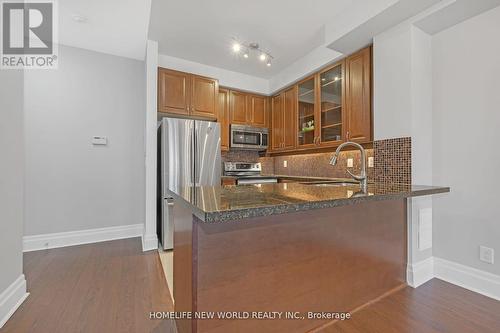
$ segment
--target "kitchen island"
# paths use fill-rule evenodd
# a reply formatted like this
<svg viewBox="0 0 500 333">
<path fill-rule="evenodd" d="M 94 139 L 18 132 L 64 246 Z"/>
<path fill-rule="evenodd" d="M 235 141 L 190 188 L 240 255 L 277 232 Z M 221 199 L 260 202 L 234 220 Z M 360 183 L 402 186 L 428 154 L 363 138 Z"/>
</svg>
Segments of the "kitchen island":
<svg viewBox="0 0 500 333">
<path fill-rule="evenodd" d="M 450 188 L 393 184 L 370 184 L 367 192 L 360 192 L 358 185 L 341 185 L 283 183 L 261 185 L 182 188 L 174 192 L 174 289 L 175 311 L 194 313 L 198 315 L 215 312 L 215 319 L 177 319 L 178 332 L 305 332 L 323 327 L 337 318 L 406 285 L 407 241 L 407 198 L 448 192 Z M 237 318 L 217 319 L 223 312 L 232 312 Z M 257 318 L 260 313 L 266 313 L 265 318 Z"/>
</svg>

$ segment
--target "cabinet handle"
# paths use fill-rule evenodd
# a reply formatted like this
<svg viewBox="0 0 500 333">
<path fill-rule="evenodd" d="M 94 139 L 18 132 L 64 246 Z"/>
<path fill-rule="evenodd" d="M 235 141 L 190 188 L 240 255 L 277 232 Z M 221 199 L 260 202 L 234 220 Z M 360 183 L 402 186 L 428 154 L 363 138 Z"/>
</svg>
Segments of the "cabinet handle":
<svg viewBox="0 0 500 333">
<path fill-rule="evenodd" d="M 348 130 L 346 134 L 346 139 L 349 140 L 350 134 Z"/>
</svg>

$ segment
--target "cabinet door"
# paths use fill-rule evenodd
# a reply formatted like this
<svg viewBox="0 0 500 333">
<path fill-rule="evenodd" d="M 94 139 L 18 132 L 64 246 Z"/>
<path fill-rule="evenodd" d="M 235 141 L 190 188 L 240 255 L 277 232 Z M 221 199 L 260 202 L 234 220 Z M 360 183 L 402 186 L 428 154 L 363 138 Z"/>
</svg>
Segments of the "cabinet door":
<svg viewBox="0 0 500 333">
<path fill-rule="evenodd" d="M 273 97 L 272 96 L 271 105 L 271 146 L 272 150 L 278 150 L 282 149 L 283 139 L 282 141 L 283 135 L 283 95 L 278 95 Z"/>
<path fill-rule="evenodd" d="M 316 99 L 317 94 L 316 79 L 316 75 L 303 81 L 298 84 L 298 99 L 297 122 L 297 126 L 296 130 L 297 136 L 297 146 L 301 148 L 316 146 L 318 127 L 316 121 Z"/>
<path fill-rule="evenodd" d="M 321 145 L 338 145 L 344 138 L 344 132 L 345 126 L 344 121 L 345 117 L 344 104 L 345 99 L 344 96 L 344 63 L 343 61 L 320 73 L 320 115 L 319 120 Z"/>
<path fill-rule="evenodd" d="M 218 99 L 219 103 L 218 108 L 219 106 L 218 113 L 218 122 L 220 123 L 221 129 L 220 133 L 221 137 L 221 151 L 229 151 L 229 91 L 226 89 L 219 89 Z"/>
<path fill-rule="evenodd" d="M 218 99 L 218 81 L 214 79 L 208 78 L 192 75 L 192 81 L 191 115 L 217 119 Z"/>
<path fill-rule="evenodd" d="M 230 123 L 235 124 L 246 125 L 249 120 L 247 114 L 247 109 L 246 94 L 241 92 L 234 91 L 230 91 Z"/>
<path fill-rule="evenodd" d="M 297 101 L 296 86 L 292 87 L 284 92 L 283 103 L 284 107 L 283 108 L 283 149 L 295 149 L 296 127 L 295 123 L 296 115 L 296 109 Z"/>
<path fill-rule="evenodd" d="M 347 120 L 346 139 L 350 141 L 367 142 L 371 141 L 371 74 L 371 48 L 366 48 L 346 58 L 346 116 Z"/>
<path fill-rule="evenodd" d="M 267 102 L 266 97 L 262 96 L 252 95 L 248 95 L 247 100 L 248 103 L 247 108 L 247 117 L 249 117 L 250 123 L 248 123 L 252 126 L 261 127 L 267 127 Z"/>
<path fill-rule="evenodd" d="M 190 91 L 189 87 L 190 83 L 190 74 L 170 70 L 162 68 L 158 68 L 158 112 L 170 113 L 187 115 L 189 114 L 190 98 Z"/>
</svg>

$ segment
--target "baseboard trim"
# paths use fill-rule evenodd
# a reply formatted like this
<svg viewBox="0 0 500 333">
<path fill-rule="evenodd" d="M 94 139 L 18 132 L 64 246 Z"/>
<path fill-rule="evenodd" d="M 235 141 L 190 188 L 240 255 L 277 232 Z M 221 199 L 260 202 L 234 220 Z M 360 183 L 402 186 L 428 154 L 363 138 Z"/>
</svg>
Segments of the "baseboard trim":
<svg viewBox="0 0 500 333">
<path fill-rule="evenodd" d="M 94 243 L 113 240 L 137 237 L 141 237 L 143 232 L 143 224 L 135 224 L 133 225 L 101 228 L 75 231 L 27 236 L 23 237 L 23 252 L 27 252 L 48 249 L 70 246 Z"/>
<path fill-rule="evenodd" d="M 155 250 L 159 249 L 158 248 L 158 238 L 156 234 L 152 235 L 142 235 L 142 242 L 143 252 Z"/>
<path fill-rule="evenodd" d="M 9 319 L 29 295 L 26 290 L 26 282 L 24 274 L 21 274 L 7 289 L 0 294 L 0 328 L 2 328 Z"/>
<path fill-rule="evenodd" d="M 451 261 L 440 258 L 434 257 L 434 276 L 439 279 L 478 293 L 497 300 L 500 300 L 500 276 Z"/>
<path fill-rule="evenodd" d="M 431 257 L 424 260 L 414 264 L 407 264 L 407 282 L 410 286 L 415 288 L 421 285 L 430 280 L 434 277 L 434 259 L 435 258 Z"/>
</svg>

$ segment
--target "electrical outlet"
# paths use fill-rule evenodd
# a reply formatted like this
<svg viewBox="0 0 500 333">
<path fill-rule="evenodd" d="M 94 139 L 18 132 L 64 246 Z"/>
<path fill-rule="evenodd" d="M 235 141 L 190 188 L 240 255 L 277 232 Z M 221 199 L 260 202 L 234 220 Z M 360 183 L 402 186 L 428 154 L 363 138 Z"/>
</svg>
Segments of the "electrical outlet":
<svg viewBox="0 0 500 333">
<path fill-rule="evenodd" d="M 287 168 L 287 160 L 284 160 L 283 163 L 283 167 Z"/>
<path fill-rule="evenodd" d="M 368 167 L 374 167 L 374 157 L 368 157 Z"/>
<path fill-rule="evenodd" d="M 479 257 L 481 261 L 491 264 L 494 264 L 494 249 L 483 246 L 480 246 L 480 255 Z"/>
<path fill-rule="evenodd" d="M 347 167 L 352 168 L 353 166 L 353 160 L 352 158 L 348 158 L 347 161 Z"/>
</svg>

